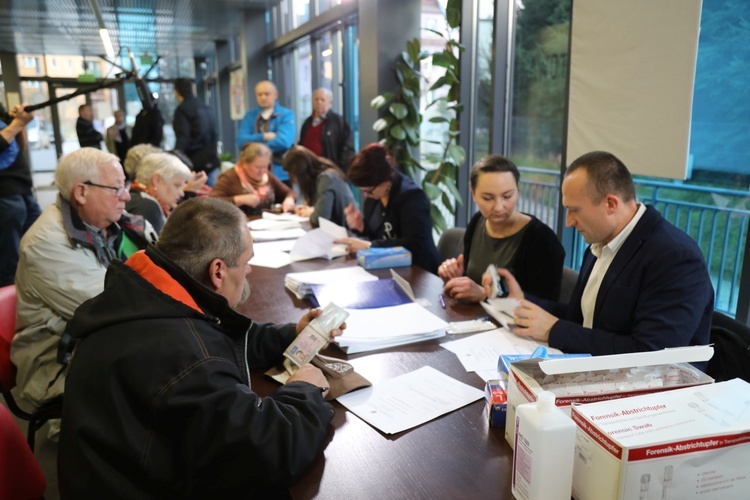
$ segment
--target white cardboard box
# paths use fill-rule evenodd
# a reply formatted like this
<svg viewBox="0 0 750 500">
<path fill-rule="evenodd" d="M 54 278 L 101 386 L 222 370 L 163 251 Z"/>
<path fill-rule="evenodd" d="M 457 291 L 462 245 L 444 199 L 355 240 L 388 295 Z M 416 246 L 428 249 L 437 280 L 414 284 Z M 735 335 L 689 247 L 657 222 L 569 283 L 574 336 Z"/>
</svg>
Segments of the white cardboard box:
<svg viewBox="0 0 750 500">
<path fill-rule="evenodd" d="M 573 495 L 577 500 L 636 499 L 723 499 L 750 499 L 750 384 L 740 379 L 643 396 L 572 407 L 572 417 L 578 427 L 576 437 L 576 453 L 574 462 Z"/>
<path fill-rule="evenodd" d="M 583 404 L 635 396 L 679 388 L 712 383 L 713 379 L 687 362 L 708 361 L 713 355 L 713 346 L 691 346 L 656 351 L 615 355 L 556 359 L 532 359 L 516 362 L 511 365 L 507 388 L 507 413 L 505 437 L 510 446 L 514 447 L 515 423 L 515 409 L 517 405 L 536 401 L 538 392 L 549 390 L 556 393 L 556 405 L 570 414 L 570 405 Z M 617 370 L 630 371 L 637 367 L 637 376 L 643 375 L 647 379 L 649 373 L 669 371 L 668 380 L 655 378 L 651 381 L 638 381 L 634 384 L 620 381 L 614 374 Z M 565 395 L 561 395 L 559 380 L 575 380 Z"/>
</svg>

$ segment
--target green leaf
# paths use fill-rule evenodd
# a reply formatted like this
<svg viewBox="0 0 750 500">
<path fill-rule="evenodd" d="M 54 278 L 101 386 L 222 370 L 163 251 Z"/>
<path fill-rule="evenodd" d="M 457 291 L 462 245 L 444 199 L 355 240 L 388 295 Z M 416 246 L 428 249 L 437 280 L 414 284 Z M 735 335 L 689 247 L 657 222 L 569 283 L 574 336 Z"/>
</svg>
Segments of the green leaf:
<svg viewBox="0 0 750 500">
<path fill-rule="evenodd" d="M 464 163 L 466 156 L 464 149 L 460 146 L 456 144 L 452 144 L 448 149 L 448 155 L 453 161 L 456 165 L 461 165 Z"/>
<path fill-rule="evenodd" d="M 458 114 L 464 110 L 464 104 L 462 103 L 454 102 L 448 106 L 448 110 L 449 109 L 455 110 Z"/>
<path fill-rule="evenodd" d="M 406 133 L 403 128 L 400 124 L 396 124 L 391 128 L 389 134 L 390 132 L 391 138 L 392 137 L 398 140 L 404 140 L 406 137 Z"/>
<path fill-rule="evenodd" d="M 406 51 L 405 51 L 401 53 L 403 63 L 407 66 L 412 69 L 414 68 L 414 62 L 413 60 Z"/>
<path fill-rule="evenodd" d="M 442 214 L 438 208 L 435 204 L 431 204 L 430 209 L 432 221 L 435 228 L 438 233 L 442 233 L 447 227 L 446 222 Z"/>
<path fill-rule="evenodd" d="M 379 132 L 381 132 L 385 130 L 389 125 L 388 121 L 384 118 L 380 118 L 374 122 L 372 127 L 374 131 Z"/>
<path fill-rule="evenodd" d="M 441 76 L 429 89 L 429 90 L 433 90 L 437 89 L 441 87 L 447 83 L 447 80 L 445 76 Z"/>
<path fill-rule="evenodd" d="M 458 0 L 449 1 L 446 7 L 446 15 L 447 21 L 450 27 L 455 29 L 459 27 L 461 22 L 461 2 L 462 1 Z"/>
<path fill-rule="evenodd" d="M 459 203 L 462 203 L 462 199 L 455 182 L 455 180 L 451 179 L 446 179 L 446 182 L 442 183 Z"/>
<path fill-rule="evenodd" d="M 430 200 L 435 200 L 441 197 L 442 193 L 443 193 L 441 189 L 437 186 L 425 180 L 422 183 L 422 187 L 425 192 Z"/>
<path fill-rule="evenodd" d="M 432 58 L 432 62 L 433 66 L 438 66 L 447 68 L 451 66 L 451 62 L 448 58 L 444 52 L 442 52 L 433 54 Z"/>
<path fill-rule="evenodd" d="M 420 28 L 423 30 L 431 32 L 439 36 L 444 39 L 446 39 L 445 35 L 443 33 L 433 29 L 429 28 Z"/>
<path fill-rule="evenodd" d="M 428 104 L 425 109 L 428 109 L 434 105 L 439 103 L 441 101 L 446 101 L 446 98 L 444 97 L 440 97 L 438 98 L 437 98 Z"/>
<path fill-rule="evenodd" d="M 375 97 L 371 101 L 370 106 L 375 109 L 379 109 L 393 99 L 393 93 L 385 93 Z"/>
<path fill-rule="evenodd" d="M 450 120 L 442 116 L 436 116 L 429 119 L 429 122 L 434 123 L 448 123 Z"/>
<path fill-rule="evenodd" d="M 406 117 L 408 113 L 408 109 L 406 105 L 401 103 L 392 103 L 389 108 L 390 112 L 398 119 L 401 120 Z"/>
</svg>

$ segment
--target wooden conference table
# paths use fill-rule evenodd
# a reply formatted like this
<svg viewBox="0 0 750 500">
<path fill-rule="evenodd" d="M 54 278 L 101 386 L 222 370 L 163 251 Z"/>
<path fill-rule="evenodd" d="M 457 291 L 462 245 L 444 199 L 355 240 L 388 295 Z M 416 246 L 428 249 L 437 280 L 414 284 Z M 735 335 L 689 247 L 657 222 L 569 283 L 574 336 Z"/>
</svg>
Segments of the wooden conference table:
<svg viewBox="0 0 750 500">
<path fill-rule="evenodd" d="M 345 499 L 454 498 L 511 498 L 510 485 L 512 451 L 504 438 L 504 428 L 490 428 L 483 399 L 417 427 L 394 435 L 383 434 L 334 401 L 335 415 L 323 450 L 310 468 L 291 488 L 293 498 Z M 484 382 L 474 373 L 468 373 L 453 353 L 438 345 L 451 338 L 445 337 L 415 344 L 348 356 L 336 347 L 330 347 L 323 353 L 348 360 L 364 376 L 374 384 L 428 365 L 458 380 L 480 389 L 484 389 Z M 249 277 L 252 288 L 251 298 L 240 310 L 258 321 L 296 322 L 311 305 L 309 301 L 298 299 L 284 287 L 284 276 L 288 273 L 356 265 L 355 259 L 348 257 L 327 261 L 319 259 L 295 263 L 278 269 L 254 267 Z M 463 304 L 446 298 L 446 309 L 441 308 L 438 298 L 443 286 L 440 278 L 413 266 L 394 269 L 410 282 L 418 298 L 426 298 L 433 304 L 430 310 L 447 321 L 472 319 L 486 315 L 480 306 Z M 272 395 L 279 385 L 259 371 L 252 374 L 252 389 L 262 396 Z M 370 271 L 382 278 L 391 276 L 386 269 Z"/>
</svg>

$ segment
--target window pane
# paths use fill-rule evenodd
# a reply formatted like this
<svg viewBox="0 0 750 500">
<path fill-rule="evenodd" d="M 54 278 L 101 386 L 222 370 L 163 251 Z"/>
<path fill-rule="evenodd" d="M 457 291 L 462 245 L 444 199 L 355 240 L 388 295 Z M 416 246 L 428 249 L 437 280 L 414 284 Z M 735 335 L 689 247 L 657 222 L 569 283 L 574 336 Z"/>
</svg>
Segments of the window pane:
<svg viewBox="0 0 750 500">
<path fill-rule="evenodd" d="M 312 113 L 312 66 L 311 43 L 308 41 L 299 46 L 295 51 L 297 73 L 295 110 L 298 133 L 304 119 Z"/>
<path fill-rule="evenodd" d="M 17 57 L 18 72 L 20 77 L 41 77 L 46 76 L 46 69 L 43 55 L 39 54 L 18 54 Z"/>
<path fill-rule="evenodd" d="M 297 28 L 310 20 L 310 0 L 292 0 L 293 10 L 292 16 L 293 24 L 292 28 Z"/>
<path fill-rule="evenodd" d="M 26 126 L 30 162 L 33 171 L 51 171 L 55 169 L 57 158 L 55 152 L 51 113 L 50 107 L 45 107 L 34 111 L 35 118 Z M 49 100 L 47 83 L 40 81 L 22 81 L 21 86 L 22 100 L 30 105 L 42 103 Z"/>
<path fill-rule="evenodd" d="M 494 0 L 480 0 L 478 13 L 477 34 L 478 41 L 476 58 L 477 60 L 476 73 L 474 77 L 476 101 L 474 132 L 474 157 L 475 161 L 490 153 L 490 139 L 492 104 L 492 76 L 491 71 L 492 63 L 494 12 Z M 504 96 L 495 96 L 496 99 L 504 99 Z"/>
<path fill-rule="evenodd" d="M 568 2 L 560 2 L 556 8 L 550 9 L 548 4 L 543 2 L 527 2 L 523 4 L 516 3 L 515 19 L 516 25 L 513 85 L 510 154 L 518 164 L 559 170 L 560 156 L 562 149 L 569 32 L 570 6 Z"/>
<path fill-rule="evenodd" d="M 319 41 L 320 52 L 320 61 L 321 65 L 320 70 L 320 76 L 321 86 L 330 90 L 333 90 L 334 81 L 333 70 L 333 46 L 330 32 L 327 32 L 322 35 Z"/>
</svg>

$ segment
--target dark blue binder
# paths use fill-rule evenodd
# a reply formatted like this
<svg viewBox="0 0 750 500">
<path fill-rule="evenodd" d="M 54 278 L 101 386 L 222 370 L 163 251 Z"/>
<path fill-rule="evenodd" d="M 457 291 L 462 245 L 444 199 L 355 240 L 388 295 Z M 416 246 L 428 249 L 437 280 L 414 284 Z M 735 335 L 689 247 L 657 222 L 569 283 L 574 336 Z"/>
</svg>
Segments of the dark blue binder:
<svg viewBox="0 0 750 500">
<path fill-rule="evenodd" d="M 317 307 L 325 306 L 328 302 L 334 302 L 338 307 L 354 309 L 363 309 L 378 308 L 405 304 L 413 301 L 406 293 L 392 278 L 349 284 L 342 284 L 315 285 L 311 287 L 313 295 L 311 299 Z"/>
</svg>

